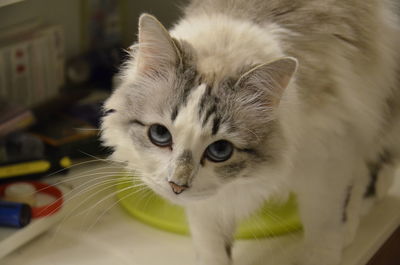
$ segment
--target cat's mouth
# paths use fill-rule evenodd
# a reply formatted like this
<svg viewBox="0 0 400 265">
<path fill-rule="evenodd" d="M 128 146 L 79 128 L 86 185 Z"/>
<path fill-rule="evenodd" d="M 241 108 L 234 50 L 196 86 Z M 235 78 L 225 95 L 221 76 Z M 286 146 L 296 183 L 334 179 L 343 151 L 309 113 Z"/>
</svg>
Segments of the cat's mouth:
<svg viewBox="0 0 400 265">
<path fill-rule="evenodd" d="M 150 178 L 146 178 L 144 181 L 154 192 L 172 202 L 181 205 L 187 204 L 188 202 L 204 200 L 211 197 L 217 193 L 217 189 L 213 188 L 209 188 L 205 189 L 197 190 L 196 187 L 191 186 L 191 187 L 185 186 L 187 187 L 176 187 L 175 185 L 168 182 L 167 181 L 161 182 L 156 181 Z"/>
</svg>

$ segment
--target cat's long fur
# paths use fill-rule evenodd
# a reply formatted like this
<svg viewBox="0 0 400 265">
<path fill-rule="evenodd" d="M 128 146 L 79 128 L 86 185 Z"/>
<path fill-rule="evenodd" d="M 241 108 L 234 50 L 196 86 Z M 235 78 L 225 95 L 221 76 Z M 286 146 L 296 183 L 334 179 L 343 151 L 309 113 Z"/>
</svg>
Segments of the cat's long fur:
<svg viewBox="0 0 400 265">
<path fill-rule="evenodd" d="M 114 148 L 113 158 L 119 161 L 126 161 L 128 166 L 159 194 L 186 207 L 198 258 L 198 265 L 231 265 L 230 251 L 233 231 L 237 222 L 255 210 L 265 199 L 292 191 L 297 194 L 304 230 L 304 253 L 293 264 L 316 265 L 334 265 L 339 263 L 343 247 L 350 243 L 357 229 L 363 199 L 369 184 L 369 170 L 372 164 L 383 162 L 375 192 L 383 196 L 393 174 L 393 169 L 400 152 L 398 115 L 399 111 L 398 62 L 399 32 L 391 1 L 373 0 L 194 0 L 185 9 L 185 15 L 168 33 L 156 19 L 148 15 L 142 16 L 139 23 L 139 44 L 133 47 L 132 58 L 121 73 L 121 84 L 106 103 L 105 110 L 114 110 L 104 117 L 102 135 L 105 145 Z M 235 150 L 231 158 L 222 164 L 205 159 L 204 153 L 208 145 L 222 138 L 234 144 Z M 171 133 L 174 144 L 169 148 L 159 148 L 148 139 L 148 128 L 153 124 L 163 124 Z M 180 194 L 173 193 L 167 181 L 190 187 Z"/>
</svg>

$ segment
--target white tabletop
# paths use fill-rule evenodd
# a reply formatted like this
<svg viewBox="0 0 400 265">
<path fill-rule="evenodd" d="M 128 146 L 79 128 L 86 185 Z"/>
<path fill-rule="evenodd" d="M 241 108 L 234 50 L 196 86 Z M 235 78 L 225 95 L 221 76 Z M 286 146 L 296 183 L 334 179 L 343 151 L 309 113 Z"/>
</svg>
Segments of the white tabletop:
<svg viewBox="0 0 400 265">
<path fill-rule="evenodd" d="M 2 265 L 123 265 L 194 264 L 194 255 L 190 238 L 158 230 L 141 223 L 130 216 L 116 203 L 116 199 L 113 195 L 112 179 L 105 185 L 96 188 L 94 184 L 107 179 L 107 176 L 115 175 L 120 170 L 105 163 L 89 163 L 72 169 L 68 176 L 68 185 L 75 186 L 75 191 L 80 190 L 78 186 L 87 181 L 92 181 L 82 188 L 89 187 L 87 192 L 78 195 L 74 195 L 67 201 L 66 206 L 60 214 L 48 220 L 44 220 L 27 227 L 16 236 L 5 237 L 2 242 L 0 230 L 0 249 L 5 249 L 17 246 L 24 240 L 34 236 L 49 226 L 54 224 L 47 232 L 32 240 L 23 246 L 15 250 L 0 261 Z M 364 218 L 354 243 L 345 251 L 342 265 L 364 265 L 400 223 L 400 176 L 397 176 L 395 184 L 391 189 L 389 196 L 377 204 L 370 213 Z M 264 264 L 283 265 L 297 247 L 300 236 L 295 234 L 271 239 L 236 241 L 233 252 L 236 265 L 259 265 Z"/>
</svg>

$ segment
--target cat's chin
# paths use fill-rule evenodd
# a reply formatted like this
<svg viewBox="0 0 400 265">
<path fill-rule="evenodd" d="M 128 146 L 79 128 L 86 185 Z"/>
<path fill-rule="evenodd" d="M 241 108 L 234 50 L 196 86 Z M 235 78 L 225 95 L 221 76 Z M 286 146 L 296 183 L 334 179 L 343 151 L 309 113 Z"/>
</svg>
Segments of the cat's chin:
<svg viewBox="0 0 400 265">
<path fill-rule="evenodd" d="M 201 192 L 185 191 L 180 194 L 176 194 L 171 191 L 172 192 L 157 192 L 155 189 L 155 192 L 172 203 L 184 206 L 188 204 L 200 201 L 206 200 L 212 197 L 216 194 L 216 191 L 209 191 L 205 192 L 205 191 Z"/>
<path fill-rule="evenodd" d="M 211 189 L 206 191 L 202 191 L 186 190 L 179 194 L 175 194 L 169 187 L 163 187 L 159 185 L 150 185 L 152 184 L 148 185 L 155 193 L 167 200 L 175 204 L 184 206 L 191 203 L 206 200 L 212 197 L 217 193 L 216 189 Z"/>
</svg>

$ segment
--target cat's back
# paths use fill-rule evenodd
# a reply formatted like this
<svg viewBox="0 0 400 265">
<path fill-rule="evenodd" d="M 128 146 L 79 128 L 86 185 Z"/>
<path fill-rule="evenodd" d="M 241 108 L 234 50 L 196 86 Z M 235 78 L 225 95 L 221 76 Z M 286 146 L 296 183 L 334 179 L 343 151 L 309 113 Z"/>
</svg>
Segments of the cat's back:
<svg viewBox="0 0 400 265">
<path fill-rule="evenodd" d="M 396 69 L 398 68 L 398 60 L 399 32 L 394 0 L 192 0 L 185 9 L 185 17 L 191 17 L 221 14 L 240 20 L 249 20 L 259 27 L 265 29 L 267 35 L 278 35 L 279 44 L 285 54 L 297 58 L 299 62 L 297 81 L 300 96 L 307 106 L 319 113 L 323 106 L 327 107 L 333 104 L 336 110 L 348 108 L 354 108 L 351 113 L 360 112 L 360 116 L 374 108 L 376 113 L 382 112 L 384 102 L 390 97 L 393 90 L 397 89 Z M 269 24 L 274 24 L 279 31 L 268 32 Z M 364 119 L 366 124 L 371 121 L 370 117 L 356 117 L 360 121 Z M 362 104 L 351 102 L 346 99 L 359 99 Z M 380 91 L 377 97 L 376 91 Z"/>
<path fill-rule="evenodd" d="M 393 27 L 397 27 L 393 21 L 397 20 L 393 13 L 393 0 L 192 0 L 185 10 L 185 17 L 204 15 L 223 14 L 236 19 L 250 20 L 262 28 L 269 24 L 273 24 L 281 28 L 285 34 L 280 35 L 282 47 L 284 46 L 287 54 L 301 59 L 302 55 L 314 57 L 324 53 L 338 52 L 352 54 L 351 60 L 363 62 L 367 55 L 369 63 L 382 56 L 381 52 L 384 48 L 377 42 L 381 42 L 385 45 L 392 45 L 393 39 Z"/>
<path fill-rule="evenodd" d="M 350 20 L 354 21 L 364 22 L 367 15 L 379 12 L 380 6 L 389 4 L 392 0 L 191 0 L 184 10 L 187 15 L 222 13 L 238 18 L 250 19 L 258 23 L 271 22 L 275 22 L 287 27 L 292 27 L 298 25 L 309 25 L 313 24 L 319 27 L 322 25 L 337 22 L 341 19 L 341 23 L 349 22 Z"/>
<path fill-rule="evenodd" d="M 324 36 L 337 36 L 353 45 L 364 46 L 368 44 L 359 42 L 370 40 L 371 33 L 378 30 L 380 17 L 389 7 L 391 0 L 192 0 L 185 10 L 186 16 L 194 16 L 202 14 L 209 14 L 221 13 L 239 19 L 250 20 L 260 25 L 267 23 L 274 23 L 284 28 L 292 31 L 296 35 L 308 39 L 315 37 L 320 38 Z"/>
</svg>

